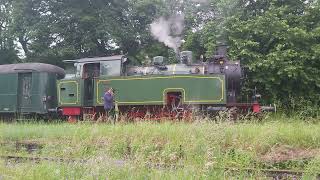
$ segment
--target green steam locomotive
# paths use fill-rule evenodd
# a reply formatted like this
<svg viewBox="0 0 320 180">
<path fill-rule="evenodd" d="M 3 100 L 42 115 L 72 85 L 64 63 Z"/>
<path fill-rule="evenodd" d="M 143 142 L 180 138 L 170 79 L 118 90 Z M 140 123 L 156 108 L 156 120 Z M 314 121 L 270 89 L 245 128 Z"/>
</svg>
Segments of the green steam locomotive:
<svg viewBox="0 0 320 180">
<path fill-rule="evenodd" d="M 0 82 L 5 85 L 0 91 L 1 100 L 0 107 L 0 113 L 20 113 L 47 114 L 55 112 L 72 120 L 81 119 L 96 119 L 104 113 L 103 104 L 103 97 L 105 90 L 111 87 L 115 90 L 115 104 L 117 112 L 130 118 L 146 118 L 150 119 L 173 118 L 186 118 L 191 116 L 194 111 L 219 111 L 234 107 L 259 112 L 261 108 L 257 102 L 247 103 L 237 103 L 237 98 L 239 94 L 242 71 L 239 61 L 230 61 L 226 55 L 226 47 L 218 47 L 217 54 L 205 61 L 195 61 L 191 51 L 184 51 L 179 54 L 180 63 L 172 64 L 166 64 L 166 58 L 161 56 L 154 57 L 150 66 L 132 66 L 129 59 L 122 55 L 106 57 L 86 58 L 74 60 L 64 60 L 67 65 L 66 74 L 62 69 L 55 66 L 43 64 L 5 65 L 0 66 Z M 3 71 L 8 68 L 12 70 Z"/>
</svg>

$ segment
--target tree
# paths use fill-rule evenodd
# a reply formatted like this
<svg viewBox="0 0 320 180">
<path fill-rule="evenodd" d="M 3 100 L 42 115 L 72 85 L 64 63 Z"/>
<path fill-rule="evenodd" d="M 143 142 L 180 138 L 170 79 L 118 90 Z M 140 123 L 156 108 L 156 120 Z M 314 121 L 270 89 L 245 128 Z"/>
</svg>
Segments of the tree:
<svg viewBox="0 0 320 180">
<path fill-rule="evenodd" d="M 298 98 L 302 97 L 319 104 L 319 96 L 320 80 L 319 82 L 320 65 L 319 56 L 316 57 L 319 45 L 319 23 L 314 23 L 316 18 L 320 18 L 319 13 L 319 6 L 309 2 L 298 1 L 271 1 L 267 4 L 263 4 L 252 2 L 246 7 L 242 14 L 233 16 L 229 21 L 227 26 L 228 42 L 231 47 L 230 52 L 231 57 L 241 59 L 243 64 L 247 70 L 248 77 L 247 81 L 248 87 L 253 88 L 255 85 L 265 95 L 272 95 L 274 101 L 276 98 L 285 104 L 290 105 L 289 101 L 293 98 Z M 258 11 L 253 11 L 257 13 L 249 13 L 250 8 L 259 6 Z"/>
<path fill-rule="evenodd" d="M 16 53 L 14 42 L 14 37 L 11 33 L 9 27 L 12 21 L 11 16 L 11 9 L 12 7 L 10 1 L 6 0 L 0 0 L 0 64 L 4 64 L 17 62 L 18 60 L 17 51 Z"/>
</svg>

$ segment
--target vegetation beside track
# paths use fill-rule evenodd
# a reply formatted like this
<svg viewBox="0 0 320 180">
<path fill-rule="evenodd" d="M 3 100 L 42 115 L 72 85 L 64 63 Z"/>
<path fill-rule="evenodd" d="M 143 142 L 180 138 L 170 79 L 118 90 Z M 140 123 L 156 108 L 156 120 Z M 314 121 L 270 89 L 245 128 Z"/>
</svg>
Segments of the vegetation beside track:
<svg viewBox="0 0 320 180">
<path fill-rule="evenodd" d="M 160 179 L 164 178 L 171 179 L 197 179 L 235 177 L 246 178 L 267 177 L 266 169 L 284 169 L 292 171 L 302 172 L 303 176 L 308 179 L 316 177 L 320 169 L 320 124 L 307 122 L 292 118 L 271 117 L 261 122 L 226 122 L 216 123 L 205 121 L 190 123 L 174 123 L 170 122 L 160 123 L 145 122 L 141 123 L 112 125 L 108 124 L 97 124 L 81 123 L 77 124 L 55 123 L 4 123 L 0 124 L 0 156 L 0 178 L 9 179 L 64 179 L 68 178 L 83 179 Z M 23 157 L 18 159 L 12 158 L 5 158 L 6 156 Z M 38 159 L 31 159 L 27 157 L 38 157 Z"/>
</svg>

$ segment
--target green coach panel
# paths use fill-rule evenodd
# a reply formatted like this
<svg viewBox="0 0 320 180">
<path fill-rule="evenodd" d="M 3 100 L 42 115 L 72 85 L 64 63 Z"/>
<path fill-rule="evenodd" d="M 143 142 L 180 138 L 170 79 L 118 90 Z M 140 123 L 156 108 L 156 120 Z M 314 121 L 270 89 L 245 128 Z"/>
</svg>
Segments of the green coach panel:
<svg viewBox="0 0 320 180">
<path fill-rule="evenodd" d="M 20 80 L 21 82 L 19 84 L 24 86 L 24 88 L 20 89 L 19 96 L 17 96 L 21 99 L 18 101 L 20 106 L 20 112 L 22 113 L 33 112 L 41 114 L 43 114 L 47 113 L 49 109 L 53 109 L 57 107 L 56 97 L 57 97 L 55 89 L 56 89 L 56 75 L 52 73 L 42 72 L 33 72 L 30 78 L 31 78 L 30 83 L 30 92 L 28 93 L 26 88 L 27 88 L 26 78 L 28 77 L 28 74 L 24 74 L 22 79 L 20 74 Z M 26 99 L 26 95 L 30 97 Z"/>
<path fill-rule="evenodd" d="M 57 82 L 58 94 L 58 102 L 59 106 L 64 107 L 77 107 L 82 105 L 82 95 L 81 90 L 83 85 L 82 81 L 84 80 L 80 79 L 62 79 L 64 80 L 60 80 Z"/>
<path fill-rule="evenodd" d="M 27 73 L 20 73 L 18 78 L 19 84 L 18 91 L 17 89 L 18 95 L 17 94 L 18 101 L 19 113 L 30 113 L 30 112 L 34 113 L 43 114 L 48 113 L 48 109 L 52 109 L 58 106 L 57 105 L 54 99 L 56 96 L 56 92 L 51 90 L 56 88 L 56 75 L 52 73 L 42 72 L 29 72 Z"/>
<path fill-rule="evenodd" d="M 103 95 L 106 88 L 111 87 L 115 89 L 116 93 L 115 99 L 119 105 L 160 105 L 165 103 L 166 95 L 169 92 L 181 92 L 183 97 L 182 100 L 184 104 L 226 104 L 225 75 L 219 75 L 205 76 L 201 75 L 177 75 L 173 76 L 162 76 L 140 77 L 135 76 L 105 79 L 95 79 L 95 105 L 99 106 L 103 105 Z"/>
<path fill-rule="evenodd" d="M 18 74 L 0 74 L 0 85 L 1 83 L 0 90 L 0 112 L 9 113 L 15 113 L 17 110 L 17 100 L 18 78 Z"/>
</svg>

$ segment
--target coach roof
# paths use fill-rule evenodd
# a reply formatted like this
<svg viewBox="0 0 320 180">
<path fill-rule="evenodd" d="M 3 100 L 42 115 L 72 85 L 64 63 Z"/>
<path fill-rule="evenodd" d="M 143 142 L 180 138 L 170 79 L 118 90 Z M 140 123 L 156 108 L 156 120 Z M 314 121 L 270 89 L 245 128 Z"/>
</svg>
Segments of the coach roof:
<svg viewBox="0 0 320 180">
<path fill-rule="evenodd" d="M 65 76 L 65 72 L 64 69 L 60 68 L 60 67 L 48 64 L 40 63 L 20 63 L 18 64 L 12 64 L 0 65 L 0 74 L 18 73 L 25 72 L 43 72 L 54 73 L 58 75 L 63 78 Z"/>
</svg>

